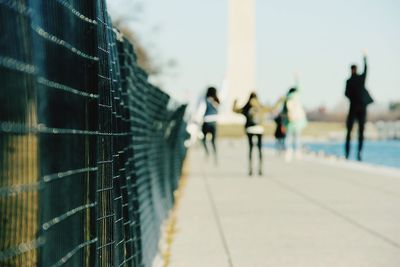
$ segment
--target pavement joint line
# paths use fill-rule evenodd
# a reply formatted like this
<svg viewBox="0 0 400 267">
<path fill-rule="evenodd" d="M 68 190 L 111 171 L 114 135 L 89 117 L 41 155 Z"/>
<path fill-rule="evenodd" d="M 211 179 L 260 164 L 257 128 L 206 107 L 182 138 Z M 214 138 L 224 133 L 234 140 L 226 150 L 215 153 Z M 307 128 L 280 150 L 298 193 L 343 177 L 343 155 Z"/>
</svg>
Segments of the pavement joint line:
<svg viewBox="0 0 400 267">
<path fill-rule="evenodd" d="M 355 186 L 360 186 L 364 188 L 372 190 L 372 191 L 381 193 L 386 195 L 390 195 L 395 197 L 400 198 L 400 194 L 399 193 L 388 190 L 379 186 L 375 186 L 363 183 L 359 181 L 354 178 L 349 177 L 345 177 L 337 176 L 336 178 L 335 176 L 335 181 L 337 181 L 347 184 Z M 328 166 L 331 168 L 335 166 L 327 165 Z M 308 163 L 312 163 L 314 162 L 306 161 Z M 324 178 L 329 179 L 324 176 L 320 176 Z"/>
<path fill-rule="evenodd" d="M 365 184 L 353 178 L 348 178 L 344 179 L 343 177 L 337 177 L 339 178 L 341 182 L 349 184 L 356 186 L 356 185 L 359 186 L 370 189 L 371 190 L 375 192 L 379 192 L 383 194 L 387 194 L 395 197 L 400 198 L 400 194 L 396 192 L 391 191 L 378 186 L 376 186 Z"/>
<path fill-rule="evenodd" d="M 368 227 L 363 225 L 355 220 L 339 212 L 333 208 L 313 198 L 291 186 L 285 183 L 273 178 L 267 178 L 288 191 L 294 194 L 299 196 L 304 199 L 326 211 L 340 218 L 348 223 L 352 225 L 381 240 L 399 249 L 400 249 L 400 244 L 395 241 Z"/>
<path fill-rule="evenodd" d="M 380 191 L 380 193 L 388 194 L 396 197 L 400 198 L 400 194 L 399 193 L 388 190 L 379 186 L 375 186 L 363 183 L 353 178 L 347 177 L 345 179 L 342 177 L 339 176 L 335 178 L 340 178 L 336 181 L 340 181 L 339 180 L 344 183 L 361 186 L 365 188 L 374 189 L 377 191 Z M 326 165 L 332 168 L 332 167 L 336 167 L 338 166 Z M 305 162 L 310 163 L 310 159 Z M 312 161 L 311 163 L 313 163 Z"/>
<path fill-rule="evenodd" d="M 228 263 L 230 267 L 234 267 L 231 254 L 229 248 L 224 231 L 223 230 L 221 222 L 213 195 L 208 181 L 207 175 L 203 172 L 203 179 L 204 183 L 210 203 L 213 213 L 215 221 L 217 225 L 218 231 L 225 251 L 228 261 Z"/>
</svg>

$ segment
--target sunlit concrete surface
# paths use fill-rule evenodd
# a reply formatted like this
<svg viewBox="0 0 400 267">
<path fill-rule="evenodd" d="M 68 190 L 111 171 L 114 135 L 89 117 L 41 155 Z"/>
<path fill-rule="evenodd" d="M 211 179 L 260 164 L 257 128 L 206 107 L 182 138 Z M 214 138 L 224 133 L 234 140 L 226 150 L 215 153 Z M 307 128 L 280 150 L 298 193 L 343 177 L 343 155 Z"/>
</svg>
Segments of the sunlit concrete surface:
<svg viewBox="0 0 400 267">
<path fill-rule="evenodd" d="M 238 141 L 223 140 L 218 143 L 219 153 L 218 167 L 210 160 L 206 161 L 202 147 L 196 147 L 190 150 L 189 157 L 190 171 L 188 181 L 178 211 L 177 231 L 172 244 L 170 267 L 259 267 L 274 266 L 337 267 L 344 266 L 355 267 L 400 266 L 400 171 L 332 160 L 315 158 L 306 156 L 289 164 L 271 152 L 266 151 L 264 162 L 265 176 L 247 177 L 247 148 L 244 140 Z"/>
</svg>

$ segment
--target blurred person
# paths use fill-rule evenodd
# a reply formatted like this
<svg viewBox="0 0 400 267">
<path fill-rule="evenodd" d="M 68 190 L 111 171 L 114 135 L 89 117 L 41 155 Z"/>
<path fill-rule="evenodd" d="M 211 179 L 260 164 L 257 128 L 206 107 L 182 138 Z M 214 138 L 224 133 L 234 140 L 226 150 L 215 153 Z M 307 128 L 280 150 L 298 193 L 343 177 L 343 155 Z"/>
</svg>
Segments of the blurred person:
<svg viewBox="0 0 400 267">
<path fill-rule="evenodd" d="M 214 157 L 216 164 L 217 162 L 216 135 L 217 119 L 218 110 L 220 103 L 220 101 L 217 95 L 217 90 L 213 87 L 209 87 L 207 90 L 205 100 L 205 110 L 203 118 L 202 131 L 203 135 L 203 139 L 202 139 L 205 150 L 207 157 L 210 153 L 208 148 L 207 141 L 208 136 L 211 136 L 211 143 L 214 154 Z"/>
<path fill-rule="evenodd" d="M 263 122 L 265 118 L 266 113 L 270 112 L 275 108 L 272 108 L 262 105 L 259 100 L 256 93 L 252 92 L 246 104 L 240 109 L 237 105 L 237 100 L 234 101 L 233 107 L 233 111 L 240 114 L 244 115 L 246 119 L 245 128 L 246 134 L 248 139 L 249 151 L 249 166 L 248 173 L 250 177 L 253 173 L 253 166 L 252 155 L 254 144 L 252 139 L 256 138 L 259 159 L 258 172 L 260 176 L 263 174 L 263 166 L 262 143 L 262 139 L 264 132 Z M 279 101 L 275 106 L 278 106 Z"/>
<path fill-rule="evenodd" d="M 292 160 L 293 154 L 298 158 L 301 156 L 301 134 L 303 130 L 307 124 L 307 120 L 305 112 L 302 104 L 300 98 L 299 91 L 297 87 L 293 87 L 287 93 L 283 112 L 286 116 L 285 123 L 287 143 L 286 144 L 287 146 L 285 158 L 288 161 Z"/>
<path fill-rule="evenodd" d="M 358 124 L 358 147 L 357 160 L 362 161 L 362 153 L 364 138 L 364 130 L 367 117 L 367 106 L 374 101 L 365 87 L 365 83 L 367 74 L 367 62 L 366 51 L 364 51 L 364 71 L 360 76 L 357 72 L 357 65 L 351 65 L 351 76 L 346 83 L 345 96 L 349 99 L 350 103 L 349 113 L 348 114 L 346 124 L 347 132 L 345 146 L 345 156 L 347 160 L 350 154 L 351 134 L 353 127 L 355 121 L 357 120 Z"/>
<path fill-rule="evenodd" d="M 285 143 L 286 135 L 286 131 L 285 124 L 286 116 L 285 112 L 282 111 L 278 113 L 278 114 L 274 119 L 276 126 L 274 134 L 274 136 L 276 140 L 276 149 L 279 155 L 281 152 L 285 151 L 286 147 Z"/>
</svg>

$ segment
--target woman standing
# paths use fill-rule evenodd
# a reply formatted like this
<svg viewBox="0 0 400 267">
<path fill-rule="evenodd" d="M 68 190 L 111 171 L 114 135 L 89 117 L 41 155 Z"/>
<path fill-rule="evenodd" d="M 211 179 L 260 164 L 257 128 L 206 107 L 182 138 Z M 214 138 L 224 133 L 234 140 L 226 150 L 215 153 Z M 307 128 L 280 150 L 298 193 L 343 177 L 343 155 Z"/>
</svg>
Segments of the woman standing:
<svg viewBox="0 0 400 267">
<path fill-rule="evenodd" d="M 209 155 L 209 150 L 207 144 L 207 136 L 210 135 L 211 137 L 211 143 L 213 151 L 214 151 L 215 161 L 217 161 L 217 151 L 215 142 L 216 140 L 216 128 L 218 109 L 220 102 L 217 96 L 217 90 L 213 87 L 209 87 L 207 90 L 205 102 L 206 106 L 205 111 L 203 118 L 202 132 L 204 137 L 203 138 L 203 143 L 207 156 Z"/>
<path fill-rule="evenodd" d="M 285 157 L 287 161 L 291 160 L 293 156 L 293 152 L 297 157 L 300 157 L 301 149 L 301 138 L 300 140 L 301 133 L 307 124 L 306 114 L 301 103 L 299 93 L 297 88 L 291 88 L 288 92 L 286 98 L 285 104 L 285 108 L 287 116 L 286 124 L 286 134 L 288 141 L 288 146 Z"/>
<path fill-rule="evenodd" d="M 249 169 L 248 174 L 251 176 L 253 173 L 252 153 L 254 145 L 253 143 L 253 139 L 256 138 L 257 148 L 258 148 L 259 162 L 258 175 L 263 175 L 262 162 L 263 157 L 262 152 L 262 137 L 264 132 L 264 128 L 262 124 L 265 118 L 265 114 L 273 110 L 268 107 L 261 104 L 255 92 L 252 92 L 247 103 L 241 108 L 237 107 L 237 100 L 234 101 L 233 111 L 244 115 L 246 119 L 245 128 L 249 146 Z M 277 106 L 281 100 L 275 105 Z"/>
</svg>

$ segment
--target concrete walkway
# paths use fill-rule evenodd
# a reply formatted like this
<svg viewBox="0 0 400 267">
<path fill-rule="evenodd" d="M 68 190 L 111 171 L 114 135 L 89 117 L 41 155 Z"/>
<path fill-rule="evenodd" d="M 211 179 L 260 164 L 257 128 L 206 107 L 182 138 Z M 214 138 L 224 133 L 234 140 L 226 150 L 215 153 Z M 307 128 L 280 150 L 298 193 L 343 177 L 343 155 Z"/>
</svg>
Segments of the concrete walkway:
<svg viewBox="0 0 400 267">
<path fill-rule="evenodd" d="M 342 266 L 357 267 L 396 267 L 400 266 L 400 171 L 332 160 L 308 157 L 289 163 L 267 151 L 264 160 L 265 172 L 264 176 L 247 177 L 247 148 L 244 141 L 233 141 L 221 140 L 219 144 L 219 164 L 217 168 L 211 161 L 207 162 L 201 147 L 191 149 L 189 156 L 190 171 L 188 180 L 177 216 L 177 229 L 172 246 L 170 267 L 262 267 L 273 266 L 338 267 Z"/>
</svg>

